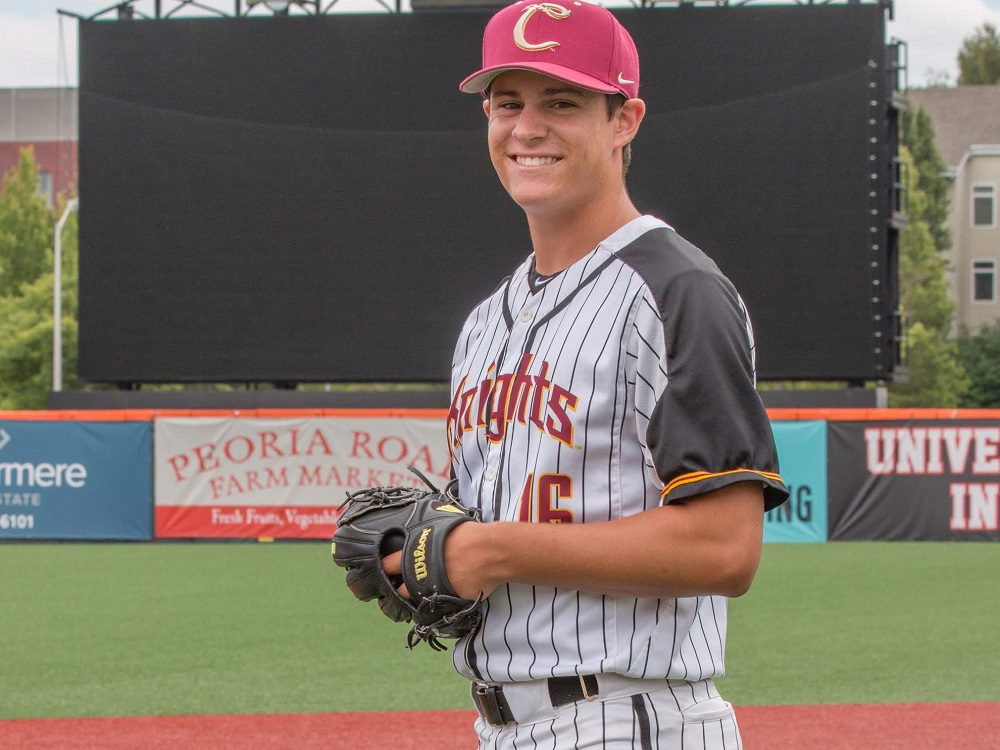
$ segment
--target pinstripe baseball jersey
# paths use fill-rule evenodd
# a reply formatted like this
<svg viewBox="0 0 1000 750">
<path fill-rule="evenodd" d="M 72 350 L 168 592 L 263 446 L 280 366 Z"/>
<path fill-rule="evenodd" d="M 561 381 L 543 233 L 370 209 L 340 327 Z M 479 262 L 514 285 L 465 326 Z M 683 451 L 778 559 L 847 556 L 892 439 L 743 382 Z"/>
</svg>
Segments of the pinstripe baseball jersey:
<svg viewBox="0 0 1000 750">
<path fill-rule="evenodd" d="M 768 418 L 755 389 L 753 337 L 748 314 L 737 292 L 712 261 L 663 222 L 645 215 L 625 225 L 570 267 L 546 279 L 535 274 L 531 257 L 467 318 L 455 350 L 447 433 L 462 502 L 481 508 L 483 520 L 540 523 L 588 523 L 613 520 L 740 481 L 757 480 L 763 484 L 767 509 L 786 499 Z M 456 645 L 455 668 L 472 680 L 519 681 L 551 676 L 614 672 L 636 677 L 698 680 L 723 674 L 727 599 L 716 596 L 669 599 L 613 597 L 563 588 L 508 583 L 498 587 L 485 602 L 482 627 Z"/>
</svg>

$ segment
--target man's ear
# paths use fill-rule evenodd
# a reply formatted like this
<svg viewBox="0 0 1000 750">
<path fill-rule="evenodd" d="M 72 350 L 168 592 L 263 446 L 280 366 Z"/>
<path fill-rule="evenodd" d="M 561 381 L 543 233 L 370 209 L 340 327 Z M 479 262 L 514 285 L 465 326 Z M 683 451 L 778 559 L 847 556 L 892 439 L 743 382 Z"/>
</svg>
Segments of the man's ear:
<svg viewBox="0 0 1000 750">
<path fill-rule="evenodd" d="M 644 117 L 646 109 L 644 101 L 636 98 L 627 100 L 617 112 L 616 142 L 622 147 L 633 140 Z"/>
<path fill-rule="evenodd" d="M 491 111 L 490 102 L 489 98 L 484 98 L 483 102 L 483 106 L 484 112 L 488 119 Z"/>
</svg>

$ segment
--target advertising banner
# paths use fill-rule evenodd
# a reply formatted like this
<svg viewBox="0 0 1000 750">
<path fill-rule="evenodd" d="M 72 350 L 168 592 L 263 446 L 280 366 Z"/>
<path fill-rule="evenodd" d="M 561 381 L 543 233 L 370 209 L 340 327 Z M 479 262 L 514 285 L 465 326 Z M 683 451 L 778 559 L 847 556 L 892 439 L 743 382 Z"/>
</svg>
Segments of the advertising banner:
<svg viewBox="0 0 1000 750">
<path fill-rule="evenodd" d="M 789 501 L 765 514 L 764 542 L 826 542 L 828 530 L 827 507 L 827 438 L 825 421 L 774 421 L 772 427 L 778 452 L 780 473 L 791 494 Z"/>
<path fill-rule="evenodd" d="M 987 420 L 913 421 L 905 422 L 830 422 L 829 427 L 830 462 L 839 469 L 830 476 L 830 538 L 837 540 L 1000 540 L 1000 422 Z"/>
<path fill-rule="evenodd" d="M 144 422 L 0 421 L 0 539 L 66 539 L 149 540 L 152 535 L 152 467 L 151 424 Z"/>
<path fill-rule="evenodd" d="M 378 485 L 425 486 L 420 478 L 406 468 L 411 464 L 442 490 L 448 480 L 449 464 L 443 419 L 318 417 L 283 419 L 198 418 L 158 418 L 155 422 L 155 531 L 156 537 L 331 538 L 336 526 L 337 509 L 348 493 Z"/>
</svg>

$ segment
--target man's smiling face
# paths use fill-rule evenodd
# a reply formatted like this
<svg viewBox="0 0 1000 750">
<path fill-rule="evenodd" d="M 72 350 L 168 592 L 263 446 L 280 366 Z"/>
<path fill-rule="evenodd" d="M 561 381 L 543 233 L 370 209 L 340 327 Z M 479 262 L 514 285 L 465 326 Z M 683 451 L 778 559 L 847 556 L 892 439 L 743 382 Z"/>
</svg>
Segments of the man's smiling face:
<svg viewBox="0 0 1000 750">
<path fill-rule="evenodd" d="M 526 70 L 512 70 L 494 79 L 484 108 L 489 118 L 488 144 L 492 162 L 503 185 L 514 200 L 529 214 L 543 215 L 564 212 L 571 215 L 607 194 L 622 181 L 621 147 L 617 114 L 609 118 L 605 95 Z"/>
</svg>

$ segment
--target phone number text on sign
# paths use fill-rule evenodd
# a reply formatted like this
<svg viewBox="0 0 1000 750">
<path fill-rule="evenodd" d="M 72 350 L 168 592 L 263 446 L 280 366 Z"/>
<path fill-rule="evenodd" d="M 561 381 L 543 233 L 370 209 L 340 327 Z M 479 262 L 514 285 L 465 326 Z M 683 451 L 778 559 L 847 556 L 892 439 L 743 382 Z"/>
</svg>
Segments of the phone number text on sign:
<svg viewBox="0 0 1000 750">
<path fill-rule="evenodd" d="M 34 516 L 31 514 L 0 514 L 0 528 L 5 530 L 10 529 L 26 530 L 34 528 Z"/>
</svg>

